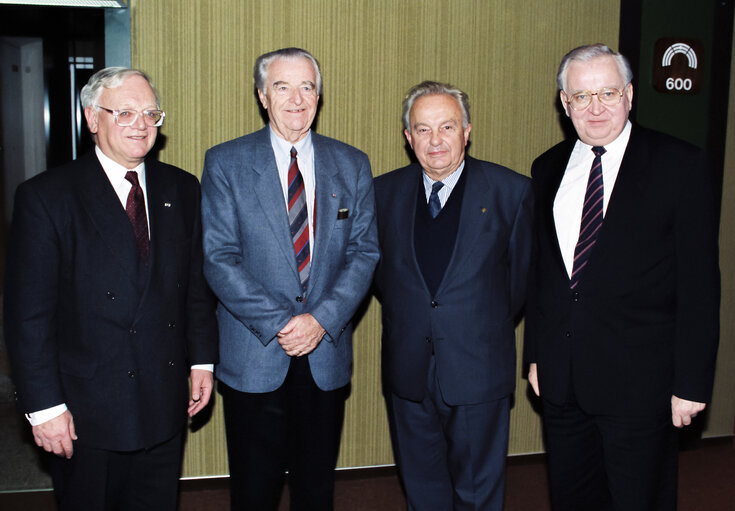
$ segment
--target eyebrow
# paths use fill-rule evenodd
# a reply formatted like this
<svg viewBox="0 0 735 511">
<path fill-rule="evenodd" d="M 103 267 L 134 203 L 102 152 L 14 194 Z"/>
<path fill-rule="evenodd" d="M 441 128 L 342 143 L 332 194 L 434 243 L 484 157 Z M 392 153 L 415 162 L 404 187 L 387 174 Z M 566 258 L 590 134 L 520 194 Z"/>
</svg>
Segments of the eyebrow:
<svg viewBox="0 0 735 511">
<path fill-rule="evenodd" d="M 290 83 L 282 80 L 277 81 L 272 83 L 272 87 L 276 87 L 282 85 L 291 85 Z M 308 85 L 312 87 L 315 87 L 315 85 L 312 81 L 308 80 L 304 80 L 306 81 L 302 81 L 299 85 L 304 85 L 304 84 Z"/>
</svg>

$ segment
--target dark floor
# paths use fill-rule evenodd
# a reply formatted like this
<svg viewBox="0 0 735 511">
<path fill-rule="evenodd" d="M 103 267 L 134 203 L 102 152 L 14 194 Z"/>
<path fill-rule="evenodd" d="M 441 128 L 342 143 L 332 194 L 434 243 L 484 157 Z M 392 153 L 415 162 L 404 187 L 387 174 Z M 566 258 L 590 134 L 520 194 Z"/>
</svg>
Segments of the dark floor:
<svg viewBox="0 0 735 511">
<path fill-rule="evenodd" d="M 679 476 L 679 511 L 732 511 L 735 507 L 735 443 L 732 437 L 704 440 L 698 448 L 681 452 Z M 338 472 L 334 507 L 338 511 L 396 511 L 405 509 L 405 503 L 394 468 L 379 468 Z M 545 511 L 549 509 L 544 459 L 543 455 L 509 457 L 507 474 L 506 511 Z M 229 509 L 228 479 L 182 481 L 180 505 L 180 511 L 216 511 Z M 53 494 L 49 492 L 30 492 L 26 493 L 0 493 L 0 509 L 8 511 L 54 510 Z M 287 499 L 283 499 L 279 511 L 288 511 Z"/>
</svg>

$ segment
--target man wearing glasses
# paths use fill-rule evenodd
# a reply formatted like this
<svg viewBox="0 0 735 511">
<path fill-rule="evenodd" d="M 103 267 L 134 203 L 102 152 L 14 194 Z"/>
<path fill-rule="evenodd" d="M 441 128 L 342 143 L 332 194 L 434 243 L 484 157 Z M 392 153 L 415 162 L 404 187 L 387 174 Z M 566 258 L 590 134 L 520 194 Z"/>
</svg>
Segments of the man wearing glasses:
<svg viewBox="0 0 735 511">
<path fill-rule="evenodd" d="M 533 391 L 542 398 L 553 510 L 676 510 L 677 429 L 689 424 L 711 397 L 718 337 L 719 283 L 716 217 L 708 167 L 702 151 L 682 141 L 643 128 L 628 121 L 633 98 L 632 75 L 627 59 L 602 44 L 575 48 L 563 58 L 557 78 L 562 105 L 579 137 L 553 147 L 534 162 L 532 172 L 536 206 L 536 244 L 526 316 L 525 358 Z"/>
<path fill-rule="evenodd" d="M 199 186 L 197 179 L 178 168 L 147 158 L 165 116 L 149 77 L 138 70 L 108 67 L 94 74 L 80 93 L 86 119 L 96 145 L 95 151 L 59 168 L 42 173 L 17 187 L 8 249 L 5 297 L 5 335 L 19 403 L 31 423 L 35 443 L 53 455 L 50 464 L 59 509 L 176 509 L 178 480 L 187 410 L 191 417 L 207 405 L 213 387 L 212 364 L 217 361 L 216 324 L 213 298 L 203 278 Z M 187 375 L 191 376 L 192 392 L 187 389 Z"/>
</svg>

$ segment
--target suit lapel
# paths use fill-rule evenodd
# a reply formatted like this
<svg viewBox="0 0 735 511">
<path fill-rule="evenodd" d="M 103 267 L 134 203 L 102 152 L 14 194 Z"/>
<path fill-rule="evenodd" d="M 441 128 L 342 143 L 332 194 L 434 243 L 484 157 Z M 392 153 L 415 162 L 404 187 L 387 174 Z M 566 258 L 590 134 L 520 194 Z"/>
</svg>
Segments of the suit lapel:
<svg viewBox="0 0 735 511">
<path fill-rule="evenodd" d="M 132 282 L 137 283 L 137 248 L 131 224 L 111 184 L 94 153 L 84 157 L 89 160 L 81 167 L 80 171 L 78 188 L 83 206 L 103 242 L 107 247 L 110 253 L 110 257 L 118 262 L 125 274 L 129 276 Z"/>
<path fill-rule="evenodd" d="M 478 168 L 476 160 L 466 157 L 463 171 L 465 182 L 458 227 L 454 248 L 441 283 L 438 288 L 437 293 L 441 292 L 445 282 L 451 281 L 451 272 L 456 268 L 460 268 L 465 257 L 473 253 L 473 247 L 476 239 L 485 225 L 487 212 L 492 210 L 492 206 L 489 202 L 492 196 L 489 191 L 490 185 Z"/>
<path fill-rule="evenodd" d="M 315 188 L 316 206 L 316 223 L 314 227 L 313 254 L 314 263 L 311 268 L 310 287 L 316 286 L 320 275 L 320 270 L 323 266 L 320 261 L 329 257 L 327 251 L 337 218 L 338 210 L 344 190 L 340 185 L 341 181 L 337 179 L 338 165 L 329 144 L 322 137 L 312 132 L 312 140 L 314 155 Z"/>
<path fill-rule="evenodd" d="M 636 196 L 644 184 L 643 181 L 647 178 L 645 170 L 648 166 L 649 154 L 647 144 L 642 140 L 643 134 L 634 126 L 625 151 L 600 231 L 591 258 L 599 259 L 603 258 L 608 254 L 616 254 L 616 241 L 627 236 L 626 231 L 636 222 L 635 213 L 639 209 L 630 206 L 639 202 Z"/>
<path fill-rule="evenodd" d="M 259 139 L 255 146 L 255 154 L 246 161 L 240 161 L 240 168 L 252 167 L 255 174 L 252 189 L 253 194 L 260 204 L 265 219 L 271 229 L 279 247 L 297 279 L 299 277 L 290 229 L 284 196 L 272 147 L 270 141 L 269 128 L 265 127 L 258 132 Z"/>
<path fill-rule="evenodd" d="M 551 163 L 548 176 L 546 176 L 547 183 L 544 183 L 537 207 L 541 209 L 543 225 L 539 228 L 540 233 L 545 233 L 549 237 L 548 242 L 553 248 L 554 257 L 557 265 L 567 278 L 568 276 L 562 255 L 554 215 L 554 202 L 576 141 L 572 139 L 565 144 L 556 154 L 556 159 Z"/>
</svg>

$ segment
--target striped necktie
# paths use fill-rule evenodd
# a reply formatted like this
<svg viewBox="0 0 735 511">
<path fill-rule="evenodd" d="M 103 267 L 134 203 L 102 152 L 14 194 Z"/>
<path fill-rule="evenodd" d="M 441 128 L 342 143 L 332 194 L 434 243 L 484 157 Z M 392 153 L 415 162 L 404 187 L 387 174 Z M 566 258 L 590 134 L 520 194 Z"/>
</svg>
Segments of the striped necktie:
<svg viewBox="0 0 735 511">
<path fill-rule="evenodd" d="M 603 221 L 603 205 L 604 193 L 601 157 L 606 151 L 604 147 L 596 146 L 591 149 L 595 155 L 589 175 L 584 201 L 579 237 L 575 248 L 572 274 L 570 280 L 570 288 L 574 289 L 579 283 L 580 273 L 587 264 L 591 250 L 595 243 Z"/>
<path fill-rule="evenodd" d="M 305 292 L 308 286 L 310 271 L 310 250 L 308 216 L 303 178 L 298 166 L 296 149 L 292 147 L 290 152 L 291 161 L 288 173 L 288 213 L 291 233 L 302 290 Z"/>
</svg>

